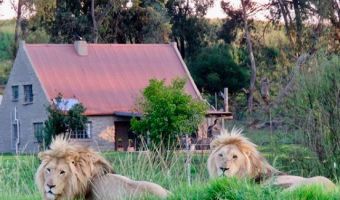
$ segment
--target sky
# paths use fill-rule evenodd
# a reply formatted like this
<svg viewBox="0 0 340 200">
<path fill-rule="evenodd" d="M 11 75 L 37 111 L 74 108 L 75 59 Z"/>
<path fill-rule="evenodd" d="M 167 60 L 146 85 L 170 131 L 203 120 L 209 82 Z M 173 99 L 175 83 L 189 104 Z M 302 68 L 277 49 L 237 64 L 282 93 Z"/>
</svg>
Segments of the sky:
<svg viewBox="0 0 340 200">
<path fill-rule="evenodd" d="M 16 13 L 13 7 L 11 2 L 15 1 L 16 3 L 16 0 L 3 0 L 3 2 L 0 6 L 0 20 L 5 19 L 10 19 L 15 17 Z M 208 12 L 206 16 L 208 18 L 224 18 L 225 16 L 220 6 L 221 0 L 215 0 L 214 6 L 208 10 Z M 267 10 L 256 15 L 255 18 L 260 19 L 260 20 L 265 19 L 265 15 L 268 15 L 269 13 Z M 238 7 L 240 4 L 240 0 L 230 0 L 233 6 Z M 264 4 L 268 2 L 270 0 L 254 0 L 259 4 Z"/>
<path fill-rule="evenodd" d="M 0 20 L 6 19 L 10 19 L 15 17 L 16 13 L 12 6 L 11 1 L 13 0 L 3 0 L 3 2 L 0 6 Z"/>
</svg>

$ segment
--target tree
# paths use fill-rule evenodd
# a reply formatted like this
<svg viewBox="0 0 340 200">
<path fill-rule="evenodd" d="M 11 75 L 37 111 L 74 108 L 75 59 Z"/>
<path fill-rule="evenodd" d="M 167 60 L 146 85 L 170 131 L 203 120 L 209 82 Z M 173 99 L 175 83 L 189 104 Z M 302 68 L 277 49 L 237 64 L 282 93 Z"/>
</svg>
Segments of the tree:
<svg viewBox="0 0 340 200">
<path fill-rule="evenodd" d="M 283 19 L 287 36 L 291 44 L 295 51 L 295 55 L 300 55 L 307 51 L 311 49 L 316 48 L 310 43 L 314 44 L 323 34 L 323 27 L 329 27 L 329 22 L 325 23 L 324 19 L 329 20 L 330 24 L 333 25 L 335 32 L 339 32 L 340 26 L 340 3 L 335 0 L 324 1 L 316 0 L 272 0 L 270 10 L 271 8 L 271 21 L 278 23 L 282 19 Z M 340 38 L 336 33 L 330 37 L 335 38 L 335 41 L 339 42 Z M 313 31 L 308 31 L 314 26 L 315 27 Z"/>
<path fill-rule="evenodd" d="M 173 149 L 176 144 L 178 137 L 195 132 L 202 121 L 206 110 L 206 104 L 197 99 L 194 99 L 189 95 L 184 92 L 184 88 L 186 81 L 182 79 L 177 79 L 173 80 L 171 85 L 166 86 L 164 80 L 159 80 L 151 79 L 148 86 L 143 91 L 143 97 L 138 102 L 139 110 L 144 114 L 139 121 L 137 118 L 132 119 L 131 124 L 132 130 L 140 134 L 145 138 L 149 138 L 151 142 L 150 146 L 151 150 L 159 150 L 164 153 L 167 150 Z"/>
<path fill-rule="evenodd" d="M 51 140 L 56 136 L 60 134 L 69 133 L 76 133 L 80 131 L 84 130 L 87 122 L 87 118 L 84 114 L 86 109 L 81 103 L 74 104 L 69 108 L 65 109 L 61 108 L 65 106 L 70 102 L 64 100 L 60 93 L 52 102 L 52 104 L 47 107 L 48 119 L 44 123 L 44 136 L 36 136 L 39 142 L 43 144 L 46 148 L 50 144 Z"/>
<path fill-rule="evenodd" d="M 242 29 L 243 25 L 243 23 L 242 12 L 239 10 L 235 10 L 229 9 L 228 8 L 223 6 L 228 6 L 228 4 L 222 4 L 223 10 L 227 10 L 228 9 L 228 14 L 227 18 L 223 20 L 223 24 L 221 28 L 218 33 L 217 32 L 219 38 L 223 39 L 225 43 L 229 44 L 235 40 L 237 35 L 238 30 Z"/>
<path fill-rule="evenodd" d="M 138 4 L 136 3 L 129 9 L 123 9 L 117 14 L 117 18 L 115 17 L 110 18 L 110 21 L 117 23 L 117 27 L 113 30 L 115 34 L 115 38 L 118 43 L 163 43 L 168 41 L 169 30 L 168 25 L 168 21 L 165 15 L 166 15 L 164 5 L 160 3 L 147 3 L 142 1 Z"/>
<path fill-rule="evenodd" d="M 205 34 L 208 32 L 207 27 L 207 21 L 203 18 L 206 13 L 208 8 L 213 5 L 214 1 L 212 0 L 197 0 L 193 1 L 189 0 L 170 0 L 166 2 L 166 6 L 172 27 L 172 38 L 177 42 L 178 48 L 183 58 L 186 58 L 187 54 L 190 56 L 194 54 L 204 45 L 205 41 L 204 42 Z"/>
<path fill-rule="evenodd" d="M 168 42 L 169 29 L 169 25 L 164 4 L 164 2 L 158 1 L 143 0 L 139 1 L 133 1 L 133 5 L 130 9 L 126 7 L 126 0 L 82 0 L 78 1 L 68 0 L 62 0 L 50 2 L 45 4 L 43 0 L 36 0 L 37 4 L 36 14 L 33 18 L 36 24 L 44 26 L 45 30 L 50 34 L 51 42 L 64 43 L 71 43 L 77 40 L 82 39 L 96 43 L 147 43 L 145 42 L 161 43 Z"/>
<path fill-rule="evenodd" d="M 249 88 L 248 93 L 248 111 L 251 112 L 253 111 L 253 105 L 254 93 L 256 89 L 255 87 L 256 77 L 256 65 L 253 50 L 250 32 L 248 22 L 248 16 L 250 12 L 254 11 L 255 4 L 249 0 L 240 0 L 241 2 L 241 11 L 237 11 L 242 13 L 243 24 L 243 28 L 246 40 L 247 47 L 250 61 L 250 65 L 251 73 Z M 233 8 L 228 4 L 230 3 L 226 1 L 222 1 L 221 4 L 222 8 L 223 8 L 227 15 L 231 12 L 233 12 L 234 14 Z"/>
<path fill-rule="evenodd" d="M 234 49 L 229 45 L 218 45 L 210 47 L 204 48 L 198 53 L 196 57 L 189 61 L 189 69 L 197 85 L 202 91 L 207 92 L 211 94 L 222 91 L 224 87 L 228 87 L 230 93 L 234 94 L 244 87 L 246 87 L 249 80 L 249 70 L 245 62 L 238 63 L 237 60 L 247 60 L 244 58 L 236 58 L 239 56 L 243 56 L 239 49 Z"/>
<path fill-rule="evenodd" d="M 33 0 L 18 0 L 16 4 L 16 2 L 12 0 L 11 3 L 16 12 L 16 20 L 14 36 L 14 41 L 15 47 L 14 49 L 15 51 L 18 46 L 18 45 L 20 38 L 25 39 L 25 36 L 27 36 L 27 22 L 28 22 L 26 18 L 28 18 L 29 12 L 30 14 L 33 10 Z"/>
</svg>

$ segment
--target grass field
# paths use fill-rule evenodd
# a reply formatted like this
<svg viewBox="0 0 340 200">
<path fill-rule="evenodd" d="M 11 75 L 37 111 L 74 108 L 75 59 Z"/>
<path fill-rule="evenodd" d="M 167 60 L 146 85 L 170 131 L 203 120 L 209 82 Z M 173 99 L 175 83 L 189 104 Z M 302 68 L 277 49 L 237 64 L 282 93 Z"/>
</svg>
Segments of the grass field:
<svg viewBox="0 0 340 200">
<path fill-rule="evenodd" d="M 178 153 L 171 159 L 164 162 L 153 162 L 154 158 L 150 158 L 146 153 L 135 153 L 101 152 L 111 163 L 116 172 L 138 180 L 146 180 L 155 182 L 170 190 L 174 194 L 169 199 L 339 199 L 340 194 L 339 191 L 329 192 L 325 192 L 320 188 L 316 187 L 306 188 L 302 188 L 293 192 L 285 192 L 278 188 L 259 185 L 247 180 L 221 179 L 222 180 L 209 181 L 206 167 L 206 163 L 208 155 L 204 153 L 196 153 L 191 155 L 190 177 L 191 185 L 188 184 L 188 173 L 186 161 L 187 155 L 184 153 Z M 277 133 L 273 135 L 261 132 L 257 133 L 248 134 L 256 143 L 261 145 L 260 149 L 268 159 L 272 163 L 279 169 L 291 174 L 307 176 L 317 175 L 319 171 L 317 161 L 314 154 L 307 149 L 295 144 L 291 144 L 294 140 L 284 135 L 284 133 Z M 10 155 L 2 155 L 0 158 L 0 199 L 39 199 L 40 197 L 34 183 L 34 174 L 40 162 L 35 155 L 22 155 L 18 156 Z M 146 199 L 154 199 L 151 197 L 146 197 Z"/>
</svg>

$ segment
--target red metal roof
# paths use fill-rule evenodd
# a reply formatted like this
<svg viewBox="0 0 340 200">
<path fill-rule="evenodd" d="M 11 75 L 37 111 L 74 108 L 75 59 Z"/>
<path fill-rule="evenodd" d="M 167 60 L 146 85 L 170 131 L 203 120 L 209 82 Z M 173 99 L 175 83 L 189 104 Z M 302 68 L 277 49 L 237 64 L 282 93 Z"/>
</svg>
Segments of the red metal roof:
<svg viewBox="0 0 340 200">
<path fill-rule="evenodd" d="M 115 112 L 132 112 L 135 106 L 136 97 L 140 95 L 143 88 L 147 86 L 150 79 L 154 78 L 159 79 L 165 79 L 167 83 L 177 77 L 184 77 L 189 79 L 186 85 L 186 91 L 196 98 L 201 97 L 178 53 L 177 49 L 171 44 L 88 44 L 88 56 L 79 56 L 76 51 L 73 44 L 26 44 L 25 47 L 30 59 L 44 90 L 48 98 L 52 99 L 60 93 L 66 98 L 75 98 L 84 104 L 87 109 L 86 115 L 109 115 Z"/>
</svg>

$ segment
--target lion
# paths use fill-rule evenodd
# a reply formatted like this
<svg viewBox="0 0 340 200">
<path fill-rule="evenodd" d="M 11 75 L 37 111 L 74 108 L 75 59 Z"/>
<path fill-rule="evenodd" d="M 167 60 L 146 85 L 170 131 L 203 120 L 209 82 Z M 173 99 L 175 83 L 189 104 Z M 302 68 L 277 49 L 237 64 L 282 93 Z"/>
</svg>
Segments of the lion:
<svg viewBox="0 0 340 200">
<path fill-rule="evenodd" d="M 38 188 L 42 195 L 43 199 L 48 200 L 64 200 L 81 198 L 82 199 L 96 200 L 103 199 L 111 200 L 131 198 L 137 198 L 142 195 L 148 193 L 162 198 L 166 198 L 170 192 L 157 184 L 145 181 L 135 181 L 123 176 L 115 174 L 109 162 L 92 149 L 77 143 L 63 136 L 58 136 L 51 142 L 50 149 L 38 154 L 41 163 L 36 172 L 35 179 Z"/>
<path fill-rule="evenodd" d="M 255 182 L 262 182 L 266 184 L 272 183 L 271 184 L 291 190 L 303 185 L 319 184 L 328 189 L 335 188 L 335 184 L 332 181 L 325 177 L 319 176 L 308 178 L 297 176 L 287 175 L 272 167 L 260 153 L 257 149 L 257 145 L 253 143 L 247 138 L 242 135 L 242 130 L 240 129 L 233 128 L 231 132 L 224 130 L 221 135 L 212 141 L 210 145 L 212 151 L 208 159 L 207 165 L 210 178 L 214 178 L 222 176 L 244 178 L 250 178 L 255 180 Z"/>
</svg>

